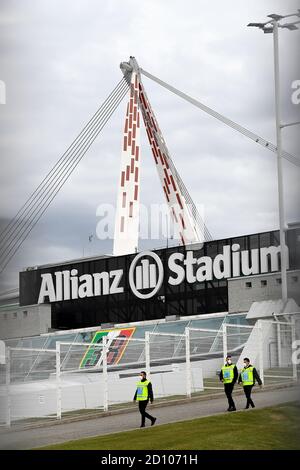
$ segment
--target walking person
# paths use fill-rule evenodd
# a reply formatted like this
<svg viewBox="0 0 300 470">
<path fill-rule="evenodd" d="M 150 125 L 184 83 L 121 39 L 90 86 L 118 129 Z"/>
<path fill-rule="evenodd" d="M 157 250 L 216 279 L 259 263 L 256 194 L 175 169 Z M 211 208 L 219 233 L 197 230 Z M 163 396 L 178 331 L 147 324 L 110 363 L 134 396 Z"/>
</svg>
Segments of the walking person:
<svg viewBox="0 0 300 470">
<path fill-rule="evenodd" d="M 139 405 L 139 409 L 141 416 L 141 427 L 145 427 L 145 419 L 148 418 L 151 422 L 152 427 L 155 423 L 157 418 L 152 416 L 146 412 L 146 408 L 150 400 L 152 404 L 154 399 L 153 395 L 153 391 L 151 382 L 146 378 L 146 372 L 142 371 L 140 374 L 140 380 L 137 384 L 137 388 L 134 397 L 133 401 L 138 401 Z"/>
<path fill-rule="evenodd" d="M 222 368 L 220 374 L 220 380 L 224 385 L 224 389 L 226 396 L 228 400 L 228 404 L 229 406 L 227 411 L 231 412 L 236 410 L 235 404 L 232 397 L 234 386 L 238 378 L 238 371 L 236 365 L 232 363 L 231 355 L 226 356 L 226 363 Z"/>
<path fill-rule="evenodd" d="M 245 409 L 249 409 L 249 407 L 255 408 L 254 402 L 251 398 L 251 394 L 253 386 L 254 387 L 256 380 L 261 388 L 262 386 L 262 382 L 256 369 L 256 368 L 251 365 L 249 358 L 244 358 L 244 367 L 241 372 L 239 376 L 238 383 L 242 384 L 247 401 Z"/>
</svg>

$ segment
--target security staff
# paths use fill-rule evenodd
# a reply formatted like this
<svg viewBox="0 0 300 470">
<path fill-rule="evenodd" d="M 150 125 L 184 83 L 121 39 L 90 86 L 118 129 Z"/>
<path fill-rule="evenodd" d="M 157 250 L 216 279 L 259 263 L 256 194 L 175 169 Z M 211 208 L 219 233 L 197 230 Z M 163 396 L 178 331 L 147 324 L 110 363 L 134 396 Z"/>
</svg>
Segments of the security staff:
<svg viewBox="0 0 300 470">
<path fill-rule="evenodd" d="M 249 358 L 244 358 L 244 367 L 241 372 L 239 376 L 238 383 L 242 384 L 247 401 L 245 409 L 248 409 L 250 405 L 253 409 L 255 406 L 251 398 L 251 394 L 253 386 L 255 385 L 255 383 L 256 379 L 260 387 L 262 387 L 262 382 L 256 369 L 256 368 L 251 365 L 250 362 Z"/>
<path fill-rule="evenodd" d="M 229 354 L 226 358 L 226 362 L 224 366 L 222 368 L 220 374 L 220 380 L 224 385 L 225 394 L 226 394 L 228 401 L 229 407 L 227 411 L 236 411 L 235 403 L 234 402 L 232 396 L 233 389 L 236 382 L 238 378 L 238 371 L 236 365 L 232 363 L 231 357 Z"/>
<path fill-rule="evenodd" d="M 140 374 L 140 380 L 137 384 L 137 388 L 134 397 L 133 401 L 138 401 L 139 405 L 139 410 L 141 414 L 141 427 L 145 427 L 145 418 L 148 418 L 151 422 L 152 427 L 155 423 L 157 418 L 150 415 L 146 412 L 146 408 L 149 402 L 153 403 L 154 398 L 153 395 L 153 391 L 151 382 L 147 380 L 146 376 L 146 372 L 142 371 Z"/>
</svg>

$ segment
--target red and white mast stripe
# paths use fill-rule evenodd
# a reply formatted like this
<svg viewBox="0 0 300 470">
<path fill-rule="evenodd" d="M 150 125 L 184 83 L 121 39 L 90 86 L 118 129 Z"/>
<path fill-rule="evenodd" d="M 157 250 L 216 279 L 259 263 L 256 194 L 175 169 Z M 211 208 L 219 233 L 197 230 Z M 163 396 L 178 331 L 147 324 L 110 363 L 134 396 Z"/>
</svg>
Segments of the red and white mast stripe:
<svg viewBox="0 0 300 470">
<path fill-rule="evenodd" d="M 139 101 L 139 81 L 137 72 L 133 72 L 131 76 L 131 82 L 129 100 L 127 107 L 123 137 L 123 144 L 121 160 L 121 166 L 116 215 L 115 220 L 115 230 L 113 252 L 114 255 L 120 255 L 137 252 L 138 246 L 139 224 L 140 173 L 140 124 Z"/>
<path fill-rule="evenodd" d="M 140 105 L 147 134 L 158 173 L 163 190 L 174 224 L 178 231 L 182 244 L 188 244 L 203 241 L 200 230 L 192 214 L 191 209 L 184 196 L 177 181 L 176 176 L 172 170 L 173 165 L 170 166 L 171 158 L 161 131 L 145 91 L 143 84 L 140 81 L 139 86 Z"/>
<path fill-rule="evenodd" d="M 181 241 L 183 245 L 204 241 L 203 234 L 193 214 L 192 208 L 188 203 L 181 188 L 179 177 L 176 171 L 164 139 L 140 78 L 137 63 L 133 57 L 129 62 L 120 65 L 126 69 L 132 71 L 130 93 L 126 116 L 123 139 L 123 145 L 121 161 L 121 172 L 116 214 L 114 244 L 113 251 L 114 255 L 121 255 L 136 252 L 138 248 L 139 222 L 140 169 L 140 108 L 157 170 L 163 190 L 174 224 L 178 231 Z"/>
</svg>

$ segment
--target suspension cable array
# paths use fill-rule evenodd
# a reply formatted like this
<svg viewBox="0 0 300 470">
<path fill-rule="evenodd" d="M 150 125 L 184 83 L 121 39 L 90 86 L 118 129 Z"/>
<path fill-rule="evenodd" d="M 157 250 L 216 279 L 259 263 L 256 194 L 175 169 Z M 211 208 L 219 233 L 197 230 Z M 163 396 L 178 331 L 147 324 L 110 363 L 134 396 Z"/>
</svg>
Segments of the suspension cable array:
<svg viewBox="0 0 300 470">
<path fill-rule="evenodd" d="M 193 217 L 198 224 L 204 236 L 204 241 L 209 241 L 213 240 L 213 238 L 197 208 L 185 185 L 176 168 L 172 158 L 170 157 L 168 162 L 175 176 L 175 178 L 180 189 L 191 209 Z"/>
<path fill-rule="evenodd" d="M 80 162 L 127 93 L 130 86 L 132 68 L 123 69 L 124 76 L 84 127 L 80 133 L 45 177 L 14 217 L 0 234 L 0 274 L 24 242 Z M 195 99 L 177 89 L 142 69 L 137 66 L 139 72 L 213 117 L 266 148 L 276 153 L 277 149 L 275 145 L 217 112 Z M 191 208 L 194 219 L 198 224 L 204 235 L 204 240 L 211 240 L 212 236 L 203 221 L 194 203 L 175 166 L 170 156 L 169 163 L 178 185 L 186 201 Z M 300 167 L 300 159 L 284 151 L 281 156 L 294 164 Z"/>
<path fill-rule="evenodd" d="M 0 235 L 0 272 L 2 272 L 33 229 L 82 159 L 118 106 L 128 91 L 129 87 L 127 74 L 119 82 L 107 98 L 88 122 L 79 134 L 21 208 L 16 215 L 5 228 Z"/>
</svg>

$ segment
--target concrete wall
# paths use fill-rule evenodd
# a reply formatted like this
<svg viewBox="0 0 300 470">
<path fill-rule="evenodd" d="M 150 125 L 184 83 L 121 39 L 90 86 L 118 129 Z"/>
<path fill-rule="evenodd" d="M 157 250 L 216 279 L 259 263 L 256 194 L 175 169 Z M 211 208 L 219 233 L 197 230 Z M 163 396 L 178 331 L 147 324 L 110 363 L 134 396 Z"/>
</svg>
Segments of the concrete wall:
<svg viewBox="0 0 300 470">
<path fill-rule="evenodd" d="M 5 339 L 38 335 L 43 333 L 47 333 L 51 325 L 51 305 L 38 305 L 22 307 L 9 305 L 7 308 L 1 306 L 0 313 L 0 339 Z"/>
<path fill-rule="evenodd" d="M 279 272 L 270 274 L 249 276 L 228 279 L 228 309 L 229 313 L 245 312 L 249 310 L 252 303 L 255 302 L 267 300 L 275 300 L 281 298 L 281 284 L 277 282 L 281 278 L 281 274 Z M 300 302 L 300 270 L 295 270 L 293 271 L 289 271 L 287 276 L 288 282 L 288 297 L 294 299 L 299 306 Z M 251 283 L 251 287 L 247 287 L 247 283 Z"/>
</svg>

